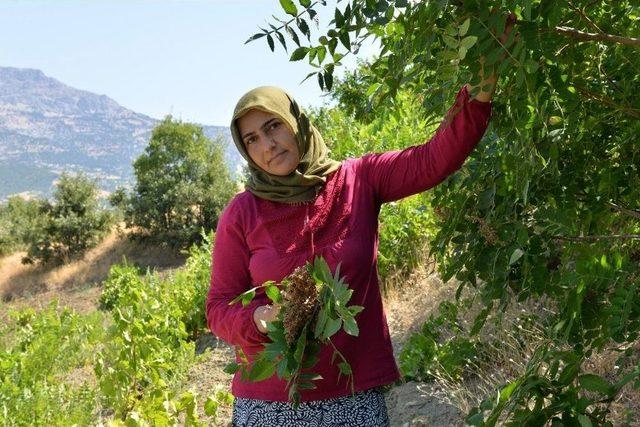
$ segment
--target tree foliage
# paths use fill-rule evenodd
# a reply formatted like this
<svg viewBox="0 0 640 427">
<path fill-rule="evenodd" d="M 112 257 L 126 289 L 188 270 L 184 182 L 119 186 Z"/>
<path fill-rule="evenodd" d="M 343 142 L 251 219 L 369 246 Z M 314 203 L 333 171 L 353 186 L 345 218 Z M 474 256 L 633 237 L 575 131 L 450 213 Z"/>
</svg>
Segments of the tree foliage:
<svg viewBox="0 0 640 427">
<path fill-rule="evenodd" d="M 613 400 L 625 384 L 634 381 L 637 388 L 640 366 L 615 383 L 580 370 L 586 357 L 609 346 L 624 350 L 637 341 L 640 328 L 640 173 L 640 147 L 636 139 L 640 131 L 640 97 L 636 94 L 640 81 L 640 7 L 636 1 L 613 2 L 532 0 L 474 1 L 351 0 L 338 3 L 326 33 L 313 40 L 307 20 L 317 15 L 315 9 L 326 2 L 282 2 L 288 16 L 250 39 L 266 37 L 272 51 L 277 38 L 284 46 L 289 39 L 299 46 L 289 60 L 308 60 L 321 88 L 332 89 L 334 71 L 344 56 L 355 53 L 366 39 L 375 39 L 382 49 L 367 69 L 366 88 L 353 95 L 354 112 L 376 115 L 379 108 L 396 105 L 398 93 L 406 89 L 422 100 L 425 118 L 441 118 L 456 90 L 464 83 L 478 84 L 481 62 L 486 72 L 494 70 L 501 76 L 493 106 L 493 115 L 487 135 L 461 171 L 433 191 L 439 231 L 430 244 L 445 279 L 457 277 L 461 287 L 475 288 L 485 308 L 477 319 L 480 327 L 492 310 L 505 310 L 513 299 L 546 297 L 555 315 L 549 320 L 550 343 L 536 353 L 521 376 L 473 411 L 467 421 L 476 425 L 494 425 L 498 421 L 515 425 L 540 425 L 550 422 L 586 425 L 606 423 L 607 410 L 596 404 Z M 517 14 L 515 29 L 504 45 L 497 40 L 505 26 L 506 10 Z"/>
<path fill-rule="evenodd" d="M 144 153 L 133 163 L 136 179 L 135 187 L 126 204 L 125 219 L 129 227 L 137 227 L 141 233 L 177 247 L 184 247 L 199 240 L 201 228 L 214 229 L 221 211 L 234 193 L 234 185 L 224 162 L 222 148 L 204 135 L 201 127 L 175 120 L 168 115 L 154 130 Z M 122 195 L 118 193 L 117 202 L 122 204 Z"/>
<path fill-rule="evenodd" d="M 37 261 L 42 263 L 55 262 L 67 262 L 71 256 L 78 254 L 95 245 L 108 230 L 111 224 L 111 214 L 100 206 L 98 196 L 98 188 L 96 182 L 82 174 L 72 175 L 64 172 L 57 183 L 52 202 L 41 201 L 40 213 L 44 218 L 40 224 L 34 224 L 42 226 L 29 230 L 27 239 L 29 243 L 27 256 L 22 261 L 29 263 Z"/>
<path fill-rule="evenodd" d="M 27 248 L 30 238 L 34 231 L 42 228 L 45 218 L 42 214 L 44 201 L 40 199 L 34 199 L 30 200 L 17 196 L 11 196 L 4 204 L 0 205 L 0 255 L 9 253 Z"/>
</svg>

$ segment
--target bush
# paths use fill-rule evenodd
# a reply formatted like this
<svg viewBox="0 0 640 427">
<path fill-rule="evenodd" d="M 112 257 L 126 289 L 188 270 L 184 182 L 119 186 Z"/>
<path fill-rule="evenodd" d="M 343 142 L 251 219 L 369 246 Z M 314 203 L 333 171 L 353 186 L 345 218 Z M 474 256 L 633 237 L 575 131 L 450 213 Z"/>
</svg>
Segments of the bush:
<svg viewBox="0 0 640 427">
<path fill-rule="evenodd" d="M 137 181 L 132 194 L 127 197 L 125 217 L 128 227 L 137 227 L 139 236 L 152 238 L 169 244 L 174 247 L 186 247 L 200 239 L 200 231 L 203 227 L 208 230 L 215 228 L 221 211 L 233 195 L 235 187 L 224 161 L 222 147 L 205 137 L 201 127 L 192 124 L 175 121 L 169 115 L 153 131 L 149 144 L 142 155 L 133 164 Z M 122 194 L 116 194 L 113 202 L 122 204 Z"/>
<path fill-rule="evenodd" d="M 193 244 L 188 251 L 189 256 L 184 267 L 177 271 L 170 280 L 174 283 L 171 289 L 172 295 L 183 313 L 183 321 L 191 340 L 195 340 L 202 332 L 208 331 L 205 310 L 205 302 L 210 285 L 212 250 L 214 238 L 214 232 L 207 233 L 201 232 L 202 243 Z"/>
<path fill-rule="evenodd" d="M 45 217 L 42 215 L 44 200 L 27 200 L 17 196 L 13 196 L 8 199 L 8 201 L 0 206 L 0 255 L 7 254 L 19 250 L 23 250 L 28 247 L 29 237 L 36 230 L 43 229 Z"/>
<path fill-rule="evenodd" d="M 55 190 L 53 203 L 44 202 L 40 210 L 44 216 L 43 227 L 33 230 L 27 238 L 29 242 L 28 254 L 23 261 L 27 263 L 38 261 L 42 263 L 55 262 L 67 262 L 72 255 L 78 254 L 95 245 L 104 234 L 109 230 L 112 220 L 111 214 L 99 207 L 98 190 L 95 182 L 82 174 L 74 175 L 63 173 Z"/>
<path fill-rule="evenodd" d="M 123 264 L 115 264 L 110 267 L 108 276 L 103 285 L 103 290 L 99 299 L 99 307 L 103 310 L 112 310 L 119 302 L 122 295 L 126 293 L 126 287 L 135 286 L 141 280 L 140 275 L 144 273 L 140 268 L 129 264 L 125 260 Z"/>
<path fill-rule="evenodd" d="M 97 406 L 95 393 L 88 378 L 80 383 L 82 376 L 73 375 L 74 370 L 88 365 L 104 333 L 103 318 L 100 313 L 80 315 L 67 308 L 60 310 L 55 302 L 37 313 L 31 308 L 10 312 L 11 324 L 3 327 L 0 343 L 0 425 L 88 425 L 92 423 L 94 410 Z M 71 377 L 77 381 L 68 381 Z"/>
<path fill-rule="evenodd" d="M 445 301 L 440 304 L 438 317 L 430 315 L 429 320 L 423 324 L 420 332 L 412 334 L 403 347 L 399 359 L 401 371 L 406 378 L 416 380 L 427 380 L 437 378 L 443 378 L 447 380 L 459 381 L 462 377 L 465 368 L 478 352 L 478 343 L 466 337 L 459 325 L 457 307 L 453 303 Z"/>
</svg>

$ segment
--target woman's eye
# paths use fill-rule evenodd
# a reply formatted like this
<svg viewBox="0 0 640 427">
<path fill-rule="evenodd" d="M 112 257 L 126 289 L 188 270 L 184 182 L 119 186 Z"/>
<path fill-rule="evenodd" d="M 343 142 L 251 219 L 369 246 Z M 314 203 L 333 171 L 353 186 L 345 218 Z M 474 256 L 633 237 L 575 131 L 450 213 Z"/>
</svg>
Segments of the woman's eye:
<svg viewBox="0 0 640 427">
<path fill-rule="evenodd" d="M 247 145 L 252 143 L 255 142 L 255 137 L 250 137 L 245 140 Z"/>
</svg>

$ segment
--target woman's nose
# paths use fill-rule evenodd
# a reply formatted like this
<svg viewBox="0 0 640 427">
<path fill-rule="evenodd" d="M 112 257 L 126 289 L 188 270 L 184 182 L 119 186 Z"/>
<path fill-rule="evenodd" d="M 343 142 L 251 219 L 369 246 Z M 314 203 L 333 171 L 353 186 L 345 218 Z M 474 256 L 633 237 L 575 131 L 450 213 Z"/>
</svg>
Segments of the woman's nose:
<svg viewBox="0 0 640 427">
<path fill-rule="evenodd" d="M 265 146 L 267 149 L 271 149 L 275 147 L 276 143 L 274 138 L 273 135 L 267 134 L 264 136 Z"/>
</svg>

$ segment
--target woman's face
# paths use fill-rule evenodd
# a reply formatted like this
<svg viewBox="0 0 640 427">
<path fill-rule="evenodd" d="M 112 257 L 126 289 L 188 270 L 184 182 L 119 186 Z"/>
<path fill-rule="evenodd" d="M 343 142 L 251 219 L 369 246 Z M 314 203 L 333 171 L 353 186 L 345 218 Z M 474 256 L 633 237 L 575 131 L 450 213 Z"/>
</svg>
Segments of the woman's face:
<svg viewBox="0 0 640 427">
<path fill-rule="evenodd" d="M 284 176 L 293 172 L 299 164 L 300 156 L 295 135 L 283 121 L 276 115 L 256 109 L 252 109 L 237 119 L 236 123 L 244 145 L 250 157 L 261 168 L 272 175 Z"/>
</svg>

